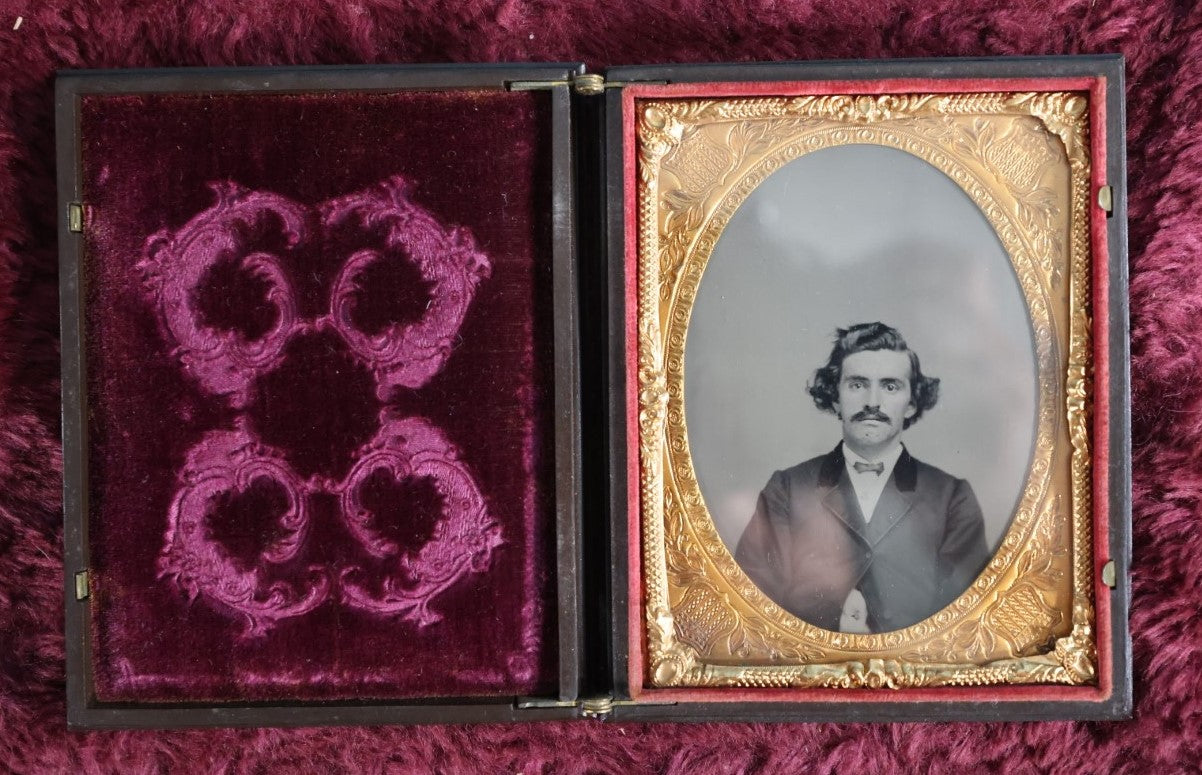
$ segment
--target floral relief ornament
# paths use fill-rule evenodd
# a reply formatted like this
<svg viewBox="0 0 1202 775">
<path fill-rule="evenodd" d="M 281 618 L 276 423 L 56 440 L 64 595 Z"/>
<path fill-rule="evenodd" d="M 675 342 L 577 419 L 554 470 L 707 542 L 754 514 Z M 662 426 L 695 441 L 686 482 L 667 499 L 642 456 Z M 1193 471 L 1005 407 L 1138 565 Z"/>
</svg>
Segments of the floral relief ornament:
<svg viewBox="0 0 1202 775">
<path fill-rule="evenodd" d="M 637 152 L 639 489 L 642 529 L 645 643 L 650 684 L 657 687 L 695 686 L 888 688 L 1009 683 L 1087 684 L 1097 681 L 1092 578 L 1090 440 L 1089 174 L 1087 97 L 1083 94 L 998 92 L 657 100 L 640 103 Z M 814 150 L 856 143 L 882 144 L 916 155 L 947 174 L 978 205 L 1010 255 L 1035 328 L 1040 396 L 1036 448 L 1022 500 L 1002 546 L 980 579 L 943 612 L 902 632 L 856 636 L 825 632 L 789 616 L 754 587 L 735 564 L 700 499 L 682 410 L 684 346 L 691 307 L 704 267 L 733 211 L 763 179 L 784 163 Z M 708 146 L 715 137 L 728 152 L 719 160 Z M 1067 441 L 1058 443 L 1055 429 L 1067 426 Z M 702 587 L 713 592 L 703 602 L 694 593 Z"/>
<path fill-rule="evenodd" d="M 163 230 L 148 238 L 139 267 L 164 337 L 184 370 L 210 395 L 223 397 L 237 413 L 233 429 L 211 429 L 187 452 L 169 512 L 157 573 L 193 600 L 198 598 L 244 619 L 243 638 L 264 636 L 281 620 L 302 616 L 331 599 L 353 609 L 428 626 L 441 619 L 431 604 L 465 577 L 487 571 L 493 551 L 504 543 L 500 526 L 491 516 L 476 481 L 454 445 L 427 418 L 390 416 L 384 404 L 397 387 L 421 388 L 443 368 L 480 282 L 489 276 L 491 265 L 467 229 L 447 227 L 411 200 L 409 183 L 393 176 L 372 187 L 309 208 L 275 193 L 250 190 L 231 182 L 211 183 L 217 201 L 177 230 Z M 335 331 L 355 357 L 373 373 L 381 421 L 375 436 L 356 452 L 350 471 L 340 483 L 319 475 L 303 479 L 281 453 L 256 437 L 247 415 L 256 380 L 282 364 L 289 341 L 302 333 L 324 330 Z M 387 254 L 371 247 L 357 251 L 344 261 L 332 286 L 328 312 L 317 318 L 303 319 L 282 255 L 250 250 L 249 237 L 270 227 L 279 228 L 289 249 L 313 239 L 313 224 L 324 230 L 351 224 L 382 235 Z M 382 470 L 398 482 L 428 478 L 442 499 L 442 512 L 427 543 L 408 554 L 380 532 L 359 491 L 368 478 Z M 249 569 L 242 568 L 206 527 L 213 501 L 223 495 L 244 493 L 259 480 L 271 481 L 286 494 L 286 507 L 276 521 L 274 536 Z M 365 270 L 376 262 L 410 260 L 429 287 L 430 301 L 419 320 L 370 334 L 355 326 L 351 313 Z M 197 291 L 215 265 L 233 258 L 240 270 L 262 281 L 276 318 L 272 326 L 256 338 L 207 325 L 196 307 Z M 308 542 L 312 520 L 308 501 L 322 493 L 336 496 L 342 522 L 368 556 L 391 563 L 393 574 L 374 585 L 359 565 L 314 564 L 304 569 L 301 578 L 270 580 L 267 569 L 296 559 Z"/>
</svg>

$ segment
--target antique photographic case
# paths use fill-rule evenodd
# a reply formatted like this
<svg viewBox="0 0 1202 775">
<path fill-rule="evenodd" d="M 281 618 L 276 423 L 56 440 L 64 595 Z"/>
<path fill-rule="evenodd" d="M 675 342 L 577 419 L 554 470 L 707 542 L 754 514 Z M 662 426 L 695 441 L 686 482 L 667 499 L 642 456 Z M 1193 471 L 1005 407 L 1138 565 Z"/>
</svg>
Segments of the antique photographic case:
<svg viewBox="0 0 1202 775">
<path fill-rule="evenodd" d="M 1130 462 L 1122 58 L 1097 57 L 621 67 L 594 75 L 577 63 L 65 72 L 58 79 L 68 722 L 78 728 L 475 722 L 556 719 L 797 721 L 1120 718 L 1130 715 Z"/>
</svg>

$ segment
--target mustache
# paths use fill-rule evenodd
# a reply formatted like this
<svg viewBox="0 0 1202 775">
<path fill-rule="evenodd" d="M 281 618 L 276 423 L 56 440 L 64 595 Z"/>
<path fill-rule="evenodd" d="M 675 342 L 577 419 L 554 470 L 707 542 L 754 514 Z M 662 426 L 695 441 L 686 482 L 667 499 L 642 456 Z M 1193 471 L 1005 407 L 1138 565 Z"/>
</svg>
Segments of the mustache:
<svg viewBox="0 0 1202 775">
<path fill-rule="evenodd" d="M 874 420 L 887 423 L 892 422 L 889 417 L 878 409 L 870 407 L 866 408 L 855 414 L 849 419 L 853 422 L 868 420 Z"/>
</svg>

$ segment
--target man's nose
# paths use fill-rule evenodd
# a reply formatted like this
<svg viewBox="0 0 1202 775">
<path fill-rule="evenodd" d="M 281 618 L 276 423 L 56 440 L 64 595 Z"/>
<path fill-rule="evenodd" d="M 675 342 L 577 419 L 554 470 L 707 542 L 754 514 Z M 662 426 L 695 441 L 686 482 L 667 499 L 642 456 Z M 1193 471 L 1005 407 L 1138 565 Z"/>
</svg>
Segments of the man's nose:
<svg viewBox="0 0 1202 775">
<path fill-rule="evenodd" d="M 866 397 L 866 404 L 871 407 L 875 408 L 879 408 L 882 398 L 882 394 L 880 386 L 876 385 L 870 385 Z"/>
</svg>

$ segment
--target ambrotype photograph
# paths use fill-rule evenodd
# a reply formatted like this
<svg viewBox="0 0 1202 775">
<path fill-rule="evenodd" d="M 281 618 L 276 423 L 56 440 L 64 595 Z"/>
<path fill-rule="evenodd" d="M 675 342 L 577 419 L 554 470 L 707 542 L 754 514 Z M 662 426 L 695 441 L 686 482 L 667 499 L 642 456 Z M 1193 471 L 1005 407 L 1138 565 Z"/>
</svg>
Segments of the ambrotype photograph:
<svg viewBox="0 0 1202 775">
<path fill-rule="evenodd" d="M 1016 683 L 1088 684 L 1095 681 L 1088 413 L 1091 399 L 1088 93 L 998 92 L 977 94 L 803 95 L 741 99 L 646 99 L 633 101 L 638 140 L 637 375 L 643 633 L 647 687 L 693 686 L 899 688 Z"/>
<path fill-rule="evenodd" d="M 854 144 L 810 154 L 787 164 L 757 188 L 737 212 L 714 250 L 690 320 L 686 369 L 686 416 L 699 484 L 717 526 L 741 567 L 771 599 L 801 619 L 835 632 L 885 632 L 918 623 L 958 597 L 985 566 L 1012 514 L 1030 460 L 1036 387 L 1033 337 L 1019 286 L 1002 245 L 979 209 L 951 180 L 924 161 L 896 149 Z"/>
</svg>

